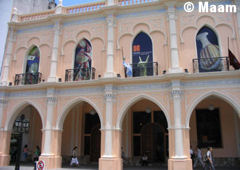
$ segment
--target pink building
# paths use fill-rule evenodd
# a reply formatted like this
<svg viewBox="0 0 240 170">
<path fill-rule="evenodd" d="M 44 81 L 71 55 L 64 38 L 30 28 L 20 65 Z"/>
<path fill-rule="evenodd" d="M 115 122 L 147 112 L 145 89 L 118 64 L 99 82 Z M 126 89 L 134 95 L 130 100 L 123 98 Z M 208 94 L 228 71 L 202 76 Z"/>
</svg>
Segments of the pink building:
<svg viewBox="0 0 240 170">
<path fill-rule="evenodd" d="M 240 157 L 240 73 L 238 61 L 240 54 L 240 11 L 235 12 L 199 12 L 198 1 L 194 1 L 195 7 L 194 12 L 185 12 L 183 7 L 186 1 L 158 0 L 107 0 L 99 2 L 69 7 L 64 7 L 61 0 L 55 9 L 37 13 L 25 14 L 18 14 L 17 10 L 13 10 L 11 21 L 9 25 L 8 35 L 1 78 L 0 97 L 0 166 L 7 166 L 16 159 L 13 153 L 19 141 L 19 134 L 16 130 L 16 126 L 22 114 L 29 122 L 28 133 L 24 133 L 21 140 L 22 146 L 27 145 L 30 151 L 28 157 L 22 159 L 31 161 L 37 144 L 41 149 L 40 160 L 44 160 L 48 169 L 60 168 L 64 165 L 70 165 L 73 147 L 77 146 L 77 156 L 81 166 L 97 162 L 99 170 L 123 170 L 123 164 L 138 166 L 139 161 L 143 155 L 147 155 L 150 164 L 165 166 L 170 170 L 192 170 L 192 161 L 190 155 L 190 145 L 194 148 L 199 145 L 204 155 L 208 147 L 213 147 L 216 166 L 234 166 L 238 164 Z M 235 5 L 239 8 L 240 1 L 213 1 L 208 5 L 217 6 Z M 229 58 L 228 48 L 236 56 L 236 60 Z"/>
</svg>

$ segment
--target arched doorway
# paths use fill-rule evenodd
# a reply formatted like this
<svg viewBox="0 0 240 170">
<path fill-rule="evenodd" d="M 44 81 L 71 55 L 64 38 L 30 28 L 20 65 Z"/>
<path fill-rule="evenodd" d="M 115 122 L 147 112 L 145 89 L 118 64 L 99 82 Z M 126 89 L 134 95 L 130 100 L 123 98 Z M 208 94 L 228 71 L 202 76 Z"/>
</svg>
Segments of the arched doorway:
<svg viewBox="0 0 240 170">
<path fill-rule="evenodd" d="M 240 130 L 240 120 L 233 107 L 220 97 L 219 96 L 211 95 L 199 102 L 193 111 L 191 116 L 190 123 L 190 144 L 195 151 L 197 146 L 202 150 L 202 155 L 206 155 L 207 149 L 209 147 L 213 147 L 214 162 L 216 167 L 232 167 L 236 166 L 236 162 L 240 157 L 240 136 L 239 138 Z M 201 166 L 196 164 L 195 166 Z"/>
<path fill-rule="evenodd" d="M 146 153 L 150 161 L 155 162 L 160 161 L 158 162 L 163 162 L 165 161 L 166 151 L 166 137 L 167 133 L 164 127 L 161 125 L 157 123 L 149 123 L 145 125 L 144 125 L 141 130 L 141 151 L 142 153 Z"/>
<path fill-rule="evenodd" d="M 151 101 L 146 99 L 142 99 L 137 102 L 130 107 L 127 112 L 123 120 L 122 125 L 123 129 L 122 136 L 122 155 L 124 162 L 125 166 L 139 166 L 141 159 L 143 155 L 147 155 L 149 163 L 151 163 L 153 167 L 166 167 L 168 158 L 168 128 L 167 130 L 168 124 L 165 115 L 161 109 L 157 105 Z"/>
<path fill-rule="evenodd" d="M 42 130 L 42 121 L 40 116 L 38 112 L 33 105 L 28 105 L 23 108 L 18 114 L 12 126 L 12 130 L 10 144 L 10 164 L 15 164 L 17 160 L 17 154 L 19 150 L 20 147 L 20 153 L 20 164 L 28 165 L 32 166 L 37 158 L 41 153 L 42 133 L 41 128 Z M 27 131 L 25 131 L 22 135 L 16 128 L 16 122 L 24 115 L 25 120 L 29 121 L 29 127 Z M 24 154 L 24 150 L 27 151 L 27 154 Z M 23 148 L 27 146 L 27 150 Z"/>
<path fill-rule="evenodd" d="M 98 160 L 100 157 L 101 135 L 100 130 L 100 120 L 98 114 L 95 110 L 89 103 L 85 102 L 81 102 L 74 105 L 67 114 L 63 124 L 62 145 L 62 167 L 71 167 L 72 149 L 77 145 L 77 157 L 79 162 L 79 166 L 94 166 L 94 167 L 98 164 Z"/>
</svg>

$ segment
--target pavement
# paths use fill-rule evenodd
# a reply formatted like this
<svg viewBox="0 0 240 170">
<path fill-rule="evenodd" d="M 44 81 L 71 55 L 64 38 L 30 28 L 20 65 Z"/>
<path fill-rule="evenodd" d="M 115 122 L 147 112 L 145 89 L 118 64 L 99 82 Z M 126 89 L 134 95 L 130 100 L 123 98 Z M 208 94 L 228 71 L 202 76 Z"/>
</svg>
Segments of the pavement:
<svg viewBox="0 0 240 170">
<path fill-rule="evenodd" d="M 167 170 L 167 167 L 144 167 L 136 166 L 138 167 L 134 166 L 136 167 L 124 167 L 123 170 Z M 70 168 L 64 168 L 54 169 L 57 170 L 72 170 L 76 169 L 81 170 L 98 170 L 98 168 L 96 167 L 74 167 Z M 221 168 L 223 167 L 219 168 L 217 167 L 214 169 L 219 170 L 240 170 L 240 168 L 238 167 L 234 168 L 230 167 Z M 33 166 L 20 166 L 20 170 L 34 170 Z M 4 167 L 0 167 L 0 170 L 13 170 L 16 168 L 13 166 L 8 166 Z M 196 170 L 204 170 L 200 168 L 195 168 L 197 169 L 193 169 Z"/>
</svg>

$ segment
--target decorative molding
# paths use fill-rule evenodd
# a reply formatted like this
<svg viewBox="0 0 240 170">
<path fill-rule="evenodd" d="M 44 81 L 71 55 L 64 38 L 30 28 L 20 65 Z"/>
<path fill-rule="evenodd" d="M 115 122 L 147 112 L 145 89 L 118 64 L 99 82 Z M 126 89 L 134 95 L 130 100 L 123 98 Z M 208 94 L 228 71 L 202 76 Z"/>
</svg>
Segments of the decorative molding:
<svg viewBox="0 0 240 170">
<path fill-rule="evenodd" d="M 1 98 L 0 100 L 0 104 L 3 104 L 4 105 L 8 103 L 8 100 L 6 99 Z"/>
<path fill-rule="evenodd" d="M 184 94 L 182 90 L 180 89 L 173 89 L 171 92 L 171 96 L 174 97 L 180 97 Z"/>
<path fill-rule="evenodd" d="M 57 97 L 47 97 L 47 103 L 50 104 L 56 104 L 57 102 Z"/>
<path fill-rule="evenodd" d="M 115 16 L 111 14 L 112 15 L 108 15 L 106 18 L 106 20 L 108 27 L 116 27 L 116 20 Z"/>
</svg>

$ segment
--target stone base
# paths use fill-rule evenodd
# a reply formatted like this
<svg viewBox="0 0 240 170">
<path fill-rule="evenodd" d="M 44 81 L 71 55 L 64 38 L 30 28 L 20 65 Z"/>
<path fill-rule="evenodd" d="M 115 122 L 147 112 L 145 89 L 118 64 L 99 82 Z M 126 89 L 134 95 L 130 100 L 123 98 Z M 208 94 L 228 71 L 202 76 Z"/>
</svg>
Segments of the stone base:
<svg viewBox="0 0 240 170">
<path fill-rule="evenodd" d="M 192 170 L 192 161 L 191 159 L 183 158 L 172 158 L 168 160 L 168 170 Z"/>
<path fill-rule="evenodd" d="M 50 169 L 61 168 L 62 158 L 61 156 L 57 156 L 51 155 L 47 156 L 49 155 L 41 155 L 39 159 L 39 160 L 43 160 L 45 163 L 45 168 L 46 170 Z"/>
<path fill-rule="evenodd" d="M 0 166 L 8 166 L 10 162 L 10 155 L 0 155 Z"/>
<path fill-rule="evenodd" d="M 122 161 L 122 159 L 120 158 L 109 158 L 103 157 L 99 159 L 99 170 L 123 170 Z"/>
</svg>

